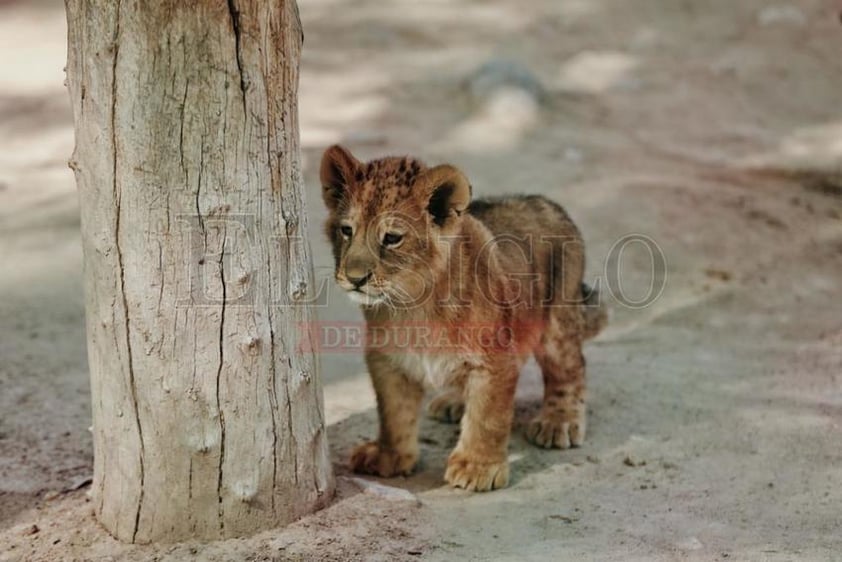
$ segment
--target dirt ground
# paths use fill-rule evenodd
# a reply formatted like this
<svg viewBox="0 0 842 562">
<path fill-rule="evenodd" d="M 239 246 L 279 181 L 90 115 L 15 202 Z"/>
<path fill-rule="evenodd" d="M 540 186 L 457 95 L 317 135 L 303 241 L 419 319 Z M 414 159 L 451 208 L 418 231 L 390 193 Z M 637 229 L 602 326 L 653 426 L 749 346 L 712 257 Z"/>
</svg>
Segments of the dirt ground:
<svg viewBox="0 0 842 562">
<path fill-rule="evenodd" d="M 618 267 L 625 294 L 635 301 L 648 293 L 652 274 L 648 251 L 640 244 L 629 246 L 618 266 L 609 259 L 611 247 L 628 234 L 646 235 L 662 249 L 668 267 L 664 292 L 646 307 L 631 308 L 611 297 L 612 326 L 587 347 L 590 397 L 589 438 L 584 448 L 567 451 L 539 451 L 521 438 L 522 425 L 538 404 L 540 388 L 534 363 L 524 371 L 511 450 L 512 484 L 505 490 L 477 496 L 442 486 L 444 459 L 456 438 L 455 427 L 424 421 L 422 467 L 416 476 L 380 482 L 401 490 L 368 488 L 350 478 L 342 464 L 351 445 L 375 433 L 374 400 L 359 354 L 326 354 L 322 364 L 329 437 L 341 486 L 333 506 L 286 528 L 239 540 L 166 546 L 135 546 L 118 544 L 94 521 L 85 491 L 92 465 L 78 210 L 73 177 L 65 165 L 73 144 L 71 114 L 62 81 L 65 52 L 64 6 L 52 1 L 0 2 L 0 339 L 0 561 L 213 560 L 832 560 L 842 558 L 842 67 L 838 2 L 734 0 L 476 0 L 446 1 L 305 0 L 300 5 L 305 34 L 300 97 L 302 139 L 317 276 L 329 278 L 328 249 L 318 232 L 324 212 L 317 194 L 316 162 L 325 145 L 342 140 L 363 156 L 412 152 L 433 163 L 450 161 L 468 172 L 477 194 L 528 192 L 546 194 L 564 205 L 582 228 L 589 249 L 589 280 L 606 284 Z M 521 88 L 489 90 L 470 76 L 487 61 L 513 61 L 530 69 L 544 87 L 538 97 Z M 334 291 L 321 320 L 360 321 L 356 308 Z"/>
</svg>

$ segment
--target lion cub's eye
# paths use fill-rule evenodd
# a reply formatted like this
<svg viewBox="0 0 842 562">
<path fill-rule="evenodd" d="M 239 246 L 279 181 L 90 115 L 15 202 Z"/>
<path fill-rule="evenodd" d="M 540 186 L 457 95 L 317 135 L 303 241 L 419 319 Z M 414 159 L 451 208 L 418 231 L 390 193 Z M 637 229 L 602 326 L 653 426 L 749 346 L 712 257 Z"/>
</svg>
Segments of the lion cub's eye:
<svg viewBox="0 0 842 562">
<path fill-rule="evenodd" d="M 397 245 L 401 243 L 403 239 L 403 235 L 395 233 L 386 233 L 383 238 L 383 245 L 388 247 Z"/>
<path fill-rule="evenodd" d="M 340 227 L 340 231 L 343 236 L 347 238 L 351 237 L 353 233 L 353 228 L 349 225 L 341 225 Z"/>
</svg>

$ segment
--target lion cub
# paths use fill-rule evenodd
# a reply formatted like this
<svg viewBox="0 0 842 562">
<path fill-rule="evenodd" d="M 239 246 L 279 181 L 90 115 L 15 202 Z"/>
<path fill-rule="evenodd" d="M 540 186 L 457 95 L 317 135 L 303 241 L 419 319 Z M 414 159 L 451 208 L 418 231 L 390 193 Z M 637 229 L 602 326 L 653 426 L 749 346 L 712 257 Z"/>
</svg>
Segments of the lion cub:
<svg viewBox="0 0 842 562">
<path fill-rule="evenodd" d="M 353 470 L 387 477 L 411 472 L 419 459 L 418 416 L 426 385 L 444 390 L 428 406 L 429 415 L 442 421 L 461 422 L 460 439 L 448 459 L 445 480 L 453 486 L 479 491 L 505 487 L 509 479 L 507 448 L 513 415 L 515 389 L 522 364 L 534 353 L 544 377 L 543 407 L 526 429 L 526 437 L 541 448 L 580 446 L 585 436 L 585 378 L 582 342 L 600 329 L 605 317 L 592 292 L 583 283 L 584 253 L 580 233 L 560 206 L 538 195 L 471 201 L 471 187 L 465 175 L 449 164 L 429 168 L 412 157 L 390 157 L 363 163 L 342 146 L 332 146 L 324 153 L 320 170 L 323 198 L 329 212 L 325 228 L 335 257 L 335 278 L 351 299 L 360 304 L 367 322 L 366 360 L 377 398 L 380 427 L 378 439 L 356 446 L 349 461 Z"/>
</svg>

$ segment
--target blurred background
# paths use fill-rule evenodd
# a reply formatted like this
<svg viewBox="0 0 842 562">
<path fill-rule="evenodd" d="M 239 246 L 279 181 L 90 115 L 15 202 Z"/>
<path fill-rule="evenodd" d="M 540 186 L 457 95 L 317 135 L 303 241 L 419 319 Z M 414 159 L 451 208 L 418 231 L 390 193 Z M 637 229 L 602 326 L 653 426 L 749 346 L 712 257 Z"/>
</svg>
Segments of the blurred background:
<svg viewBox="0 0 842 562">
<path fill-rule="evenodd" d="M 0 1 L 0 399 L 0 560 L 115 559 L 240 559 L 257 552 L 268 560 L 294 555 L 327 559 L 418 559 L 524 560 L 561 559 L 830 560 L 842 549 L 842 448 L 842 67 L 839 4 L 831 0 L 709 0 L 439 0 L 435 1 L 301 0 L 304 36 L 299 103 L 309 222 L 317 277 L 331 281 L 332 263 L 320 230 L 324 217 L 316 169 L 324 147 L 342 141 L 361 159 L 402 153 L 460 166 L 471 179 L 477 195 L 541 193 L 564 205 L 585 234 L 590 282 L 605 282 L 614 268 L 631 300 L 645 298 L 653 278 L 651 257 L 645 245 L 632 245 L 617 264 L 608 259 L 611 248 L 630 233 L 651 238 L 666 257 L 665 290 L 646 307 L 630 308 L 610 297 L 612 326 L 587 348 L 591 413 L 588 444 L 580 450 L 538 451 L 519 437 L 520 426 L 540 399 L 536 368 L 528 365 L 519 393 L 510 489 L 473 497 L 440 488 L 444 460 L 455 439 L 454 428 L 425 422 L 422 471 L 409 479 L 387 481 L 418 495 L 424 507 L 396 513 L 351 497 L 289 531 L 224 544 L 156 549 L 119 546 L 93 522 L 83 493 L 92 469 L 78 206 L 73 176 L 66 164 L 73 147 L 72 115 L 63 82 L 66 47 L 64 6 L 55 0 Z M 327 416 L 338 474 L 350 445 L 375 433 L 374 401 L 361 356 L 345 352 L 321 357 Z M 360 321 L 358 310 L 332 290 L 321 320 Z"/>
</svg>

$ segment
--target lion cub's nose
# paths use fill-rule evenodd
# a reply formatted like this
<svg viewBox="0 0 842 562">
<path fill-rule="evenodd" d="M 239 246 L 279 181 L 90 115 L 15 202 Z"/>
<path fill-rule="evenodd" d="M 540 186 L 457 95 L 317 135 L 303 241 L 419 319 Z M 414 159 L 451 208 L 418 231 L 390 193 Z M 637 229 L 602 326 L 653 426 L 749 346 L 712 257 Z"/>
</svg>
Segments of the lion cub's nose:
<svg viewBox="0 0 842 562">
<path fill-rule="evenodd" d="M 350 283 L 354 286 L 355 289 L 358 289 L 365 285 L 371 277 L 372 273 L 370 270 L 366 273 L 361 275 L 355 275 L 349 272 L 346 272 L 346 277 Z"/>
</svg>

